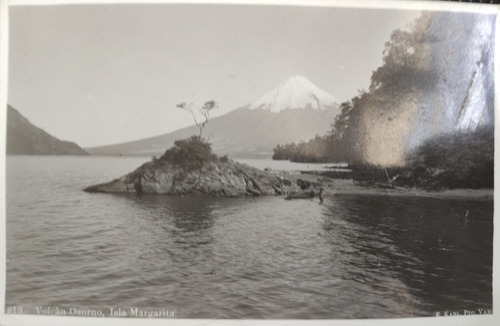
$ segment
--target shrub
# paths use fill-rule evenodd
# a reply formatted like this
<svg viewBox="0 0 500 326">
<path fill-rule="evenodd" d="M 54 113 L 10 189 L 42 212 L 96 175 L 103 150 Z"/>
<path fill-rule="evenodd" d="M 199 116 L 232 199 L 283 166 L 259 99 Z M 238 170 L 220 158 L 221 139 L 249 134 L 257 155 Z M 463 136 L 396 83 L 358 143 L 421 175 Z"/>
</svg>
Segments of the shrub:
<svg viewBox="0 0 500 326">
<path fill-rule="evenodd" d="M 412 154 L 410 158 L 414 178 L 421 185 L 427 188 L 493 188 L 494 158 L 494 132 L 492 128 L 484 128 L 473 132 L 460 132 L 449 135 L 443 135 L 429 139 Z"/>
<path fill-rule="evenodd" d="M 373 186 L 378 183 L 386 183 L 389 178 L 394 186 L 417 187 L 432 190 L 436 190 L 460 188 L 494 188 L 494 132 L 493 128 L 485 127 L 472 132 L 457 132 L 450 134 L 438 135 L 427 140 L 412 153 L 408 157 L 408 165 L 401 167 L 384 168 L 363 164 L 351 164 L 353 180 L 361 184 Z"/>
<path fill-rule="evenodd" d="M 187 170 L 194 170 L 202 168 L 206 162 L 211 162 L 217 160 L 217 156 L 212 153 L 211 146 L 208 142 L 198 136 L 192 136 L 192 137 L 175 141 L 174 146 L 167 150 L 163 156 L 159 159 L 162 161 L 171 163 L 177 166 L 181 166 Z"/>
</svg>

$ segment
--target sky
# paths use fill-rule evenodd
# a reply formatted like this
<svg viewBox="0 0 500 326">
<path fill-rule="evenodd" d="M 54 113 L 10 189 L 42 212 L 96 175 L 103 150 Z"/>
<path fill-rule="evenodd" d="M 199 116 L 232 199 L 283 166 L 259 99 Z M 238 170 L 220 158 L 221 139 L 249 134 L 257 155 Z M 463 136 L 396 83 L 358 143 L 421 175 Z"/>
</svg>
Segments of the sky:
<svg viewBox="0 0 500 326">
<path fill-rule="evenodd" d="M 372 71 L 381 65 L 384 46 L 393 30 L 405 27 L 420 12 L 388 9 L 363 9 L 278 6 L 140 4 L 116 5 L 10 6 L 8 103 L 35 124 L 58 138 L 75 142 L 84 147 L 112 144 L 159 135 L 193 124 L 192 116 L 176 108 L 177 103 L 186 102 L 201 106 L 205 101 L 216 100 L 220 107 L 213 116 L 221 115 L 252 102 L 273 89 L 290 76 L 301 75 L 342 102 L 351 98 L 368 87 Z"/>
</svg>

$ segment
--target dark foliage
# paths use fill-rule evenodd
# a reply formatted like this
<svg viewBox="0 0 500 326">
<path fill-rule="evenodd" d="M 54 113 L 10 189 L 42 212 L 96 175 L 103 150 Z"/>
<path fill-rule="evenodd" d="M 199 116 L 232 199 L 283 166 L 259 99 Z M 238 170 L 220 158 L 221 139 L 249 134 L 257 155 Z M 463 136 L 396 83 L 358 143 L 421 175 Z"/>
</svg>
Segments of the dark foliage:
<svg viewBox="0 0 500 326">
<path fill-rule="evenodd" d="M 391 38 L 385 45 L 383 64 L 372 73 L 369 90 L 360 90 L 357 96 L 341 104 L 341 111 L 332 124 L 330 132 L 322 137 L 317 137 L 307 143 L 279 145 L 274 150 L 274 159 L 287 159 L 304 162 L 346 162 L 352 164 L 365 164 L 365 148 L 372 140 L 367 130 L 367 112 L 372 112 L 371 116 L 383 117 L 387 120 L 391 120 L 412 95 L 432 89 L 436 79 L 434 70 L 426 65 L 428 55 L 428 29 L 433 15 L 423 14 L 414 24 L 410 31 L 396 30 L 391 34 Z"/>
<path fill-rule="evenodd" d="M 393 125 L 397 127 L 398 123 L 391 122 L 413 102 L 418 103 L 428 94 L 435 91 L 436 83 L 440 77 L 431 60 L 429 49 L 433 40 L 429 29 L 434 19 L 434 13 L 423 13 L 421 17 L 414 22 L 409 30 L 395 30 L 385 45 L 383 64 L 373 72 L 368 91 L 361 90 L 357 96 L 341 104 L 341 112 L 335 119 L 329 134 L 318 137 L 306 143 L 279 145 L 274 149 L 274 159 L 285 159 L 304 162 L 347 162 L 353 170 L 352 178 L 359 183 L 368 185 L 417 187 L 428 189 L 461 188 L 493 188 L 494 148 L 494 135 L 493 126 L 468 132 L 459 132 L 433 137 L 425 141 L 413 152 L 406 156 L 406 164 L 401 167 L 389 167 L 391 163 L 376 163 L 386 166 L 374 166 L 367 161 L 366 149 L 377 141 L 370 132 L 376 128 L 384 128 L 377 131 L 397 133 L 398 129 L 390 129 Z M 383 145 L 391 145 L 391 137 L 379 137 L 384 141 Z"/>
<path fill-rule="evenodd" d="M 316 136 L 315 138 L 307 142 L 301 142 L 298 144 L 293 143 L 284 145 L 278 145 L 272 150 L 274 151 L 273 158 L 275 160 L 289 160 L 295 162 L 320 163 L 330 162 L 332 158 L 328 156 L 328 141 L 327 137 Z"/>
<path fill-rule="evenodd" d="M 436 190 L 462 188 L 476 189 L 483 188 L 493 188 L 494 184 L 494 132 L 492 128 L 485 128 L 474 132 L 463 133 L 459 132 L 449 135 L 443 135 L 431 138 L 409 155 L 408 163 L 405 167 L 391 168 L 385 168 L 364 164 L 357 164 L 350 166 L 353 170 L 352 177 L 358 184 L 370 186 L 395 186 Z"/>
<path fill-rule="evenodd" d="M 432 138 L 427 141 L 414 152 L 410 156 L 410 164 L 412 175 L 417 186 L 436 189 L 445 188 L 493 188 L 494 156 L 494 131 L 492 127 L 480 129 L 475 132 L 457 133 L 450 135 L 444 135 Z"/>
<path fill-rule="evenodd" d="M 189 138 L 175 141 L 174 146 L 167 150 L 163 156 L 157 161 L 162 162 L 167 162 L 182 167 L 187 170 L 194 170 L 202 168 L 206 162 L 218 161 L 218 157 L 211 151 L 211 144 L 198 136 L 192 136 Z"/>
</svg>

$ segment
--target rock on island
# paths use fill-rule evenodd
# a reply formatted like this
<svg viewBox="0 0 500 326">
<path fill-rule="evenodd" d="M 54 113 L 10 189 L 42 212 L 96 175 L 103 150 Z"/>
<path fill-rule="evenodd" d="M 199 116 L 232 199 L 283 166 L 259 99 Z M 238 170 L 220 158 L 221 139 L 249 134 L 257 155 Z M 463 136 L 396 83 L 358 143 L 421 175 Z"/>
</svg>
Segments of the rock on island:
<svg viewBox="0 0 500 326">
<path fill-rule="evenodd" d="M 176 141 L 174 146 L 165 152 L 163 156 L 144 164 L 131 173 L 107 183 L 90 186 L 84 190 L 88 192 L 121 193 L 150 193 L 176 195 L 197 194 L 204 194 L 218 196 L 268 195 L 283 194 L 286 182 L 280 177 L 275 174 L 260 170 L 231 160 L 226 157 L 219 157 L 211 152 L 210 144 L 199 137 L 194 136 L 188 139 Z"/>
</svg>

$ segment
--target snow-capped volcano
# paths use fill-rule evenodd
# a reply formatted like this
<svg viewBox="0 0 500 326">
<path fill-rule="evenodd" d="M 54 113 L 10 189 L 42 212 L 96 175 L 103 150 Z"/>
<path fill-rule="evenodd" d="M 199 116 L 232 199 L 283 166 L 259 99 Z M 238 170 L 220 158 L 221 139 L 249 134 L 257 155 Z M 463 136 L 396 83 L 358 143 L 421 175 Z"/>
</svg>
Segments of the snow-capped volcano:
<svg viewBox="0 0 500 326">
<path fill-rule="evenodd" d="M 306 78 L 302 76 L 293 76 L 284 81 L 276 88 L 263 96 L 246 107 L 251 110 L 258 109 L 264 109 L 273 112 L 279 112 L 288 109 L 299 109 L 312 108 L 318 110 L 324 110 L 329 107 L 337 106 L 337 102 L 335 98 L 315 85 Z"/>
<path fill-rule="evenodd" d="M 209 139 L 215 152 L 221 155 L 229 155 L 233 157 L 263 157 L 270 158 L 276 145 L 310 140 L 317 135 L 325 135 L 341 110 L 333 97 L 317 87 L 304 77 L 296 76 L 288 79 L 277 88 L 251 104 L 234 110 L 224 115 L 211 119 L 202 132 Z M 197 126 L 191 126 L 166 134 L 136 141 L 92 148 L 88 150 L 94 155 L 160 155 L 177 140 L 186 138 L 198 134 L 199 130 Z"/>
</svg>

